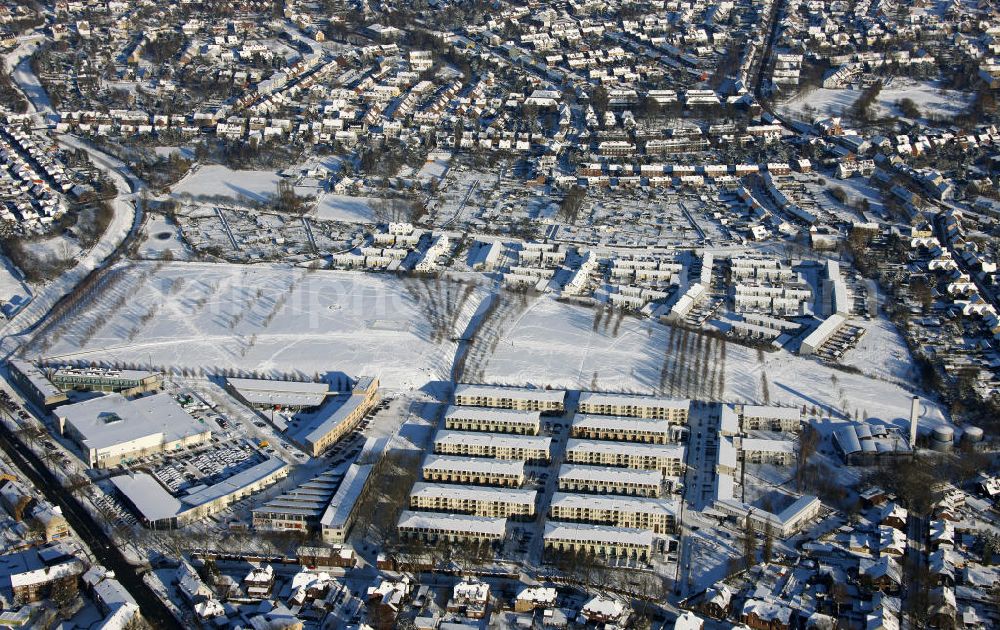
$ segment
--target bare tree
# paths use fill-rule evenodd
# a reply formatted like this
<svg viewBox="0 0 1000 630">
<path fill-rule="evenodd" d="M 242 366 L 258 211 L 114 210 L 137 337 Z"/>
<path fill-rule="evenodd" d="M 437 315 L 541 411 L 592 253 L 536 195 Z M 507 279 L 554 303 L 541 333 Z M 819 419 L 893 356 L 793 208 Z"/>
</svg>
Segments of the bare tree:
<svg viewBox="0 0 1000 630">
<path fill-rule="evenodd" d="M 772 560 L 774 540 L 774 529 L 769 519 L 764 529 L 764 538 L 762 548 L 762 558 L 763 562 L 768 563 Z"/>
<path fill-rule="evenodd" d="M 806 425 L 799 435 L 798 446 L 796 454 L 796 472 L 795 474 L 797 490 L 801 492 L 804 480 L 804 474 L 809 457 L 814 453 L 818 445 L 820 438 L 818 431 L 811 425 Z"/>
<path fill-rule="evenodd" d="M 743 568 L 747 570 L 755 564 L 757 539 L 749 511 L 744 519 L 740 533 L 740 541 L 742 552 Z"/>
</svg>

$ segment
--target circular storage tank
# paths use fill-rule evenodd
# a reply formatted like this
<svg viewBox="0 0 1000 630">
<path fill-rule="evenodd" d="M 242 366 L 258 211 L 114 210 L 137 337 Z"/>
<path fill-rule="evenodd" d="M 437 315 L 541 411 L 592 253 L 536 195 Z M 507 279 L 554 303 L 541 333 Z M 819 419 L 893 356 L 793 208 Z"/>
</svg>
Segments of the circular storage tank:
<svg viewBox="0 0 1000 630">
<path fill-rule="evenodd" d="M 965 428 L 963 435 L 963 440 L 970 443 L 977 443 L 982 441 L 984 437 L 984 431 L 980 427 L 974 426 L 969 426 Z"/>
<path fill-rule="evenodd" d="M 952 448 L 954 440 L 954 429 L 946 425 L 939 425 L 933 429 L 931 440 L 931 445 L 934 450 L 942 451 L 946 451 Z"/>
</svg>

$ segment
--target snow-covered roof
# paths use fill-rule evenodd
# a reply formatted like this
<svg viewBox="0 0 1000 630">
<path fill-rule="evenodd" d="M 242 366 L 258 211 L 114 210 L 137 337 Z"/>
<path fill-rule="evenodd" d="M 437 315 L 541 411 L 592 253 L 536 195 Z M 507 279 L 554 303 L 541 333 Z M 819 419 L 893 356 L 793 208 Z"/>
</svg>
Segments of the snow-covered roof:
<svg viewBox="0 0 1000 630">
<path fill-rule="evenodd" d="M 537 425 L 540 420 L 540 411 L 530 411 L 467 406 L 449 406 L 445 414 L 445 420 L 464 420 L 480 422 L 496 422 L 514 424 Z"/>
<path fill-rule="evenodd" d="M 652 530 L 639 529 L 556 521 L 548 520 L 545 525 L 544 538 L 550 540 L 584 541 L 616 545 L 622 544 L 647 547 L 653 544 L 653 534 Z"/>
<path fill-rule="evenodd" d="M 169 393 L 162 393 L 130 400 L 116 393 L 106 395 L 58 408 L 57 414 L 75 429 L 84 444 L 91 449 L 103 449 L 160 434 L 162 442 L 170 442 L 200 433 L 208 432 L 209 428 L 201 421 L 193 419 Z"/>
<path fill-rule="evenodd" d="M 717 466 L 734 469 L 737 467 L 738 459 L 738 452 L 731 439 L 723 438 L 718 441 L 717 462 Z"/>
<path fill-rule="evenodd" d="M 567 453 L 574 451 L 635 455 L 682 459 L 684 458 L 684 445 L 670 444 L 665 445 L 644 443 L 597 440 L 589 440 L 570 438 L 567 442 L 566 447 Z"/>
<path fill-rule="evenodd" d="M 794 407 L 768 406 L 762 405 L 743 405 L 743 416 L 750 418 L 784 419 L 791 420 L 798 420 L 801 416 L 801 412 L 800 408 Z"/>
<path fill-rule="evenodd" d="M 302 382 L 275 380 L 230 378 L 226 381 L 248 402 L 253 405 L 276 405 L 294 407 L 314 407 L 322 404 L 331 391 L 328 383 Z"/>
<path fill-rule="evenodd" d="M 513 503 L 534 506 L 537 492 L 528 488 L 511 488 L 492 486 L 478 486 L 459 484 L 445 484 L 421 482 L 416 482 L 410 493 L 411 497 L 457 499 L 472 501 L 503 503 Z"/>
<path fill-rule="evenodd" d="M 562 403 L 567 393 L 563 390 L 551 390 L 516 387 L 507 387 L 473 384 L 457 384 L 455 388 L 455 396 L 486 398 L 507 398 L 519 400 L 528 400 L 552 403 Z"/>
<path fill-rule="evenodd" d="M 558 476 L 560 480 L 588 481 L 610 483 L 625 483 L 641 485 L 658 485 L 663 481 L 662 473 L 657 470 L 645 470 L 615 467 L 595 466 L 572 464 L 565 464 L 560 467 Z"/>
<path fill-rule="evenodd" d="M 148 522 L 154 522 L 174 517 L 182 511 L 182 505 L 180 501 L 172 496 L 149 474 L 141 472 L 130 474 L 125 474 L 112 477 L 110 481 L 135 507 Z"/>
<path fill-rule="evenodd" d="M 678 510 L 678 505 L 676 501 L 637 496 L 608 494 L 581 494 L 561 492 L 556 491 L 553 495 L 550 504 L 552 508 L 583 509 L 590 509 L 620 512 L 657 514 L 675 516 Z"/>
<path fill-rule="evenodd" d="M 721 434 L 735 434 L 739 433 L 740 427 L 738 414 L 733 406 L 724 404 L 721 408 L 719 427 Z"/>
<path fill-rule="evenodd" d="M 629 610 L 629 606 L 621 601 L 601 596 L 595 596 L 582 607 L 581 612 L 584 616 L 594 616 L 604 619 L 613 620 L 618 619 L 627 614 Z"/>
<path fill-rule="evenodd" d="M 516 599 L 522 601 L 528 601 L 536 603 L 550 605 L 554 604 L 558 596 L 557 589 L 550 587 L 526 587 L 518 593 Z"/>
<path fill-rule="evenodd" d="M 9 361 L 40 393 L 43 397 L 58 396 L 63 394 L 62 390 L 55 386 L 34 363 L 20 359 L 14 358 Z"/>
<path fill-rule="evenodd" d="M 552 438 L 541 436 L 491 433 L 483 432 L 440 430 L 435 437 L 435 444 L 456 443 L 489 446 L 498 448 L 538 449 L 548 451 Z"/>
<path fill-rule="evenodd" d="M 639 432 L 651 432 L 668 434 L 671 430 L 671 425 L 667 420 L 649 419 L 579 413 L 574 418 L 572 423 L 573 429 L 608 429 Z"/>
<path fill-rule="evenodd" d="M 65 562 L 32 570 L 19 573 L 12 573 L 9 578 L 12 588 L 26 587 L 37 584 L 41 584 L 72 575 L 81 575 L 84 571 L 83 563 L 76 559 L 72 559 Z"/>
<path fill-rule="evenodd" d="M 422 468 L 426 471 L 455 471 L 467 473 L 475 473 L 491 475 L 510 475 L 519 476 L 524 474 L 524 460 L 513 460 L 477 457 L 429 454 L 425 459 Z"/>
<path fill-rule="evenodd" d="M 785 626 L 789 624 L 792 613 L 791 609 L 775 602 L 756 599 L 748 599 L 744 604 L 742 611 L 743 616 L 754 615 L 763 621 L 776 622 L 780 625 Z"/>
<path fill-rule="evenodd" d="M 446 531 L 463 532 L 503 537 L 506 531 L 506 518 L 483 517 L 468 515 L 404 510 L 399 517 L 398 524 L 399 528 L 439 531 Z"/>
<path fill-rule="evenodd" d="M 688 409 L 690 405 L 690 399 L 671 399 L 649 396 L 620 393 L 588 392 L 581 392 L 579 399 L 579 404 L 581 408 L 586 405 L 646 407 L 657 408 Z"/>
<path fill-rule="evenodd" d="M 355 504 L 362 492 L 373 469 L 373 464 L 352 464 L 347 471 L 337 491 L 331 499 L 329 504 L 321 517 L 320 521 L 323 527 L 337 529 L 345 527 Z"/>
<path fill-rule="evenodd" d="M 795 453 L 795 442 L 788 440 L 778 440 L 751 438 L 744 438 L 741 442 L 741 447 L 743 451 L 777 453 Z"/>
</svg>

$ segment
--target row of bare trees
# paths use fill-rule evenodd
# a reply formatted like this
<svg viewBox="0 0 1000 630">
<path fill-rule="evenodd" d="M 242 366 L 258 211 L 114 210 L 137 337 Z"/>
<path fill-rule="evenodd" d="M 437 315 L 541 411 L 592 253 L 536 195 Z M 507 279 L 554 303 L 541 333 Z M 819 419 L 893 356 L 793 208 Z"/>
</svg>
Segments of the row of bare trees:
<svg viewBox="0 0 1000 630">
<path fill-rule="evenodd" d="M 660 394 L 708 400 L 721 400 L 725 393 L 726 340 L 722 337 L 714 335 L 708 335 L 682 327 L 670 326 L 668 330 L 665 353 L 661 368 L 658 390 Z"/>
</svg>

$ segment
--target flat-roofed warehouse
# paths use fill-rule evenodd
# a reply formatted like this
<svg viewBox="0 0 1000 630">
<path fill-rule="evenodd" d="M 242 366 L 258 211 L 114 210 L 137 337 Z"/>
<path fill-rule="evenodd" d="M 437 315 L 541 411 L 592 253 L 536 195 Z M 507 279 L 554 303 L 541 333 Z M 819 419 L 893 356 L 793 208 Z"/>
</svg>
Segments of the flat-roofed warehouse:
<svg viewBox="0 0 1000 630">
<path fill-rule="evenodd" d="M 442 430 L 437 432 L 434 442 L 434 452 L 438 454 L 455 455 L 467 455 L 531 461 L 547 461 L 549 457 L 551 441 L 550 437 Z"/>
<path fill-rule="evenodd" d="M 525 519 L 535 517 L 537 493 L 534 489 L 502 488 L 491 486 L 474 486 L 418 482 L 413 485 L 410 496 L 410 508 L 417 510 L 443 511 L 481 516 Z"/>
<path fill-rule="evenodd" d="M 449 406 L 444 417 L 446 428 L 452 430 L 462 430 L 537 435 L 540 429 L 540 412 L 511 409 L 500 409 L 476 407 Z"/>
<path fill-rule="evenodd" d="M 38 405 L 48 410 L 60 404 L 67 402 L 68 398 L 64 392 L 54 385 L 36 365 L 30 362 L 18 359 L 11 359 L 8 363 L 10 376 L 19 389 L 30 399 Z"/>
<path fill-rule="evenodd" d="M 558 486 L 560 491 L 584 492 L 604 494 L 608 493 L 652 497 L 659 497 L 662 491 L 663 479 L 662 473 L 656 470 L 642 470 L 603 466 L 593 466 L 570 464 L 563 464 L 559 469 Z"/>
<path fill-rule="evenodd" d="M 430 542 L 444 541 L 449 542 L 497 542 L 505 538 L 507 527 L 506 518 L 493 518 L 470 515 L 438 513 L 404 510 L 398 519 L 397 527 L 401 535 Z"/>
<path fill-rule="evenodd" d="M 109 479 L 126 502 L 130 504 L 146 527 L 157 529 L 171 529 L 213 514 L 244 498 L 269 486 L 287 475 L 290 467 L 281 458 L 271 457 L 226 479 L 191 494 L 176 497 L 165 489 L 152 475 L 142 472 L 119 475 Z"/>
<path fill-rule="evenodd" d="M 651 419 L 578 413 L 574 417 L 571 428 L 571 435 L 578 438 L 606 440 L 616 440 L 663 444 L 678 441 L 683 433 L 683 428 L 664 419 Z"/>
<path fill-rule="evenodd" d="M 525 480 L 525 462 L 518 460 L 503 460 L 491 458 L 456 456 L 430 454 L 425 458 L 422 468 L 422 477 L 427 481 L 515 487 L 521 486 Z"/>
<path fill-rule="evenodd" d="M 131 396 L 141 393 L 156 390 L 162 388 L 162 377 L 160 373 L 142 370 L 123 370 L 100 368 L 76 368 L 66 367 L 57 369 L 51 374 L 51 379 L 54 384 L 64 390 L 75 390 L 113 392 L 117 392 L 127 396 Z"/>
<path fill-rule="evenodd" d="M 295 410 L 318 408 L 331 396 L 336 395 L 340 392 L 331 391 L 330 385 L 326 383 L 236 378 L 227 378 L 228 388 L 253 407 L 270 409 L 277 408 Z"/>
<path fill-rule="evenodd" d="M 574 553 L 586 553 L 602 558 L 633 558 L 641 560 L 648 560 L 653 550 L 654 533 L 650 530 L 556 521 L 548 521 L 545 525 L 543 538 L 545 552 Z"/>
<path fill-rule="evenodd" d="M 657 397 L 617 393 L 581 392 L 577 409 L 578 413 L 620 416 L 654 419 L 663 419 L 676 424 L 683 424 L 687 422 L 690 404 L 690 400 L 684 399 L 667 399 Z"/>
<path fill-rule="evenodd" d="M 569 438 L 566 445 L 566 461 L 570 463 L 625 467 L 637 469 L 658 470 L 668 476 L 681 476 L 684 471 L 684 454 L 685 450 L 683 445 L 664 445 Z"/>
<path fill-rule="evenodd" d="M 479 406 L 543 412 L 553 412 L 562 413 L 565 409 L 565 402 L 566 392 L 562 390 L 550 390 L 470 384 L 458 384 L 455 388 L 454 396 L 455 404 L 463 406 Z"/>
<path fill-rule="evenodd" d="M 557 492 L 552 495 L 550 507 L 550 517 L 555 520 L 592 523 L 639 529 L 650 529 L 659 534 L 672 533 L 675 529 L 678 506 L 675 501 L 623 495 L 595 495 Z"/>
<path fill-rule="evenodd" d="M 103 396 L 58 408 L 57 415 L 60 433 L 71 438 L 79 445 L 91 467 L 108 468 L 129 460 L 208 441 L 212 435 L 207 425 L 189 415 L 169 393 L 159 393 L 130 401 L 116 392 Z"/>
<path fill-rule="evenodd" d="M 789 407 L 754 405 L 744 405 L 741 412 L 742 426 L 743 430 L 765 430 L 791 432 L 798 432 L 801 428 L 802 419 L 801 409 L 797 407 Z"/>
</svg>

